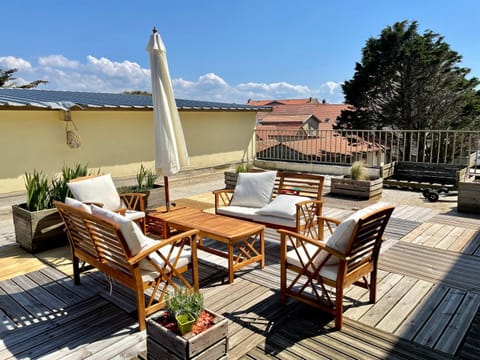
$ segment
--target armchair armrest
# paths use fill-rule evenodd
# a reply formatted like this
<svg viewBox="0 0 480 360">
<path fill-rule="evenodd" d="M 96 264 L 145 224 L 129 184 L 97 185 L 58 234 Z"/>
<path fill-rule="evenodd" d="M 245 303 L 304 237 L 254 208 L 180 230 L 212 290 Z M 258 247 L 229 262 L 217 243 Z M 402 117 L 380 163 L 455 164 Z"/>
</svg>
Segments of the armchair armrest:
<svg viewBox="0 0 480 360">
<path fill-rule="evenodd" d="M 229 205 L 232 199 L 234 191 L 233 189 L 222 189 L 213 191 L 215 198 L 215 212 L 220 207 L 224 207 Z"/>
<path fill-rule="evenodd" d="M 119 194 L 121 199 L 124 203 L 126 207 L 128 210 L 132 210 L 145 211 L 145 200 L 147 195 L 143 193 L 121 193 L 123 194 Z"/>
<path fill-rule="evenodd" d="M 281 252 L 286 256 L 288 241 L 289 241 L 291 245 L 298 248 L 300 243 L 305 243 L 313 245 L 318 247 L 322 250 L 326 251 L 330 254 L 340 259 L 344 260 L 346 259 L 345 255 L 337 250 L 326 245 L 326 243 L 320 240 L 310 238 L 301 234 L 290 231 L 289 230 L 279 229 L 278 231 L 281 236 Z"/>
</svg>

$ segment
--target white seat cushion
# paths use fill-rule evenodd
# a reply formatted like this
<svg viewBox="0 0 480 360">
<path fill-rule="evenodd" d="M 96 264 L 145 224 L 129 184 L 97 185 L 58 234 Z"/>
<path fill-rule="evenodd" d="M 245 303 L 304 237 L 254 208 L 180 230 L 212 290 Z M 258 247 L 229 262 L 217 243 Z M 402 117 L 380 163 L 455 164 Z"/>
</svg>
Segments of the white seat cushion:
<svg viewBox="0 0 480 360">
<path fill-rule="evenodd" d="M 65 204 L 82 210 L 90 214 L 92 213 L 91 208 L 89 205 L 82 203 L 82 202 L 72 198 L 68 197 L 66 197 L 65 200 Z"/>
<path fill-rule="evenodd" d="M 246 207 L 242 206 L 227 206 L 225 207 L 221 207 L 217 209 L 217 213 L 221 215 L 231 216 L 252 220 L 255 218 L 255 213 L 257 209 L 257 208 Z"/>
<path fill-rule="evenodd" d="M 141 219 L 145 217 L 145 212 L 133 210 L 126 210 L 125 215 L 127 218 L 135 221 L 136 220 Z"/>
<path fill-rule="evenodd" d="M 238 176 L 237 182 L 230 205 L 235 206 L 240 206 L 256 208 L 261 208 L 266 205 L 271 201 L 276 175 L 276 171 L 265 171 L 267 172 L 253 173 L 239 173 Z"/>
<path fill-rule="evenodd" d="M 266 215 L 284 218 L 289 219 L 296 219 L 296 204 L 303 201 L 310 200 L 310 198 L 301 196 L 291 195 L 278 195 L 273 201 L 261 208 L 256 211 L 257 214 L 262 215 Z"/>
<path fill-rule="evenodd" d="M 147 260 L 143 259 L 140 263 L 140 267 L 142 270 L 142 277 L 144 281 L 149 276 L 155 276 L 157 272 L 154 266 Z M 176 269 L 187 265 L 191 262 L 191 250 L 187 245 L 183 250 L 176 264 Z M 171 249 L 171 245 L 167 245 L 159 250 L 158 251 L 167 258 L 173 264 L 180 250 L 180 247 L 174 247 L 172 253 L 169 258 L 168 255 Z M 159 256 L 156 252 L 149 255 L 150 259 L 153 261 L 162 269 L 165 263 L 161 256 Z M 149 238 L 146 243 L 144 249 L 147 249 L 157 244 L 159 241 Z M 165 270 L 169 273 L 169 267 Z"/>
<path fill-rule="evenodd" d="M 105 174 L 107 175 L 98 176 L 79 181 L 66 183 L 72 193 L 75 199 L 84 202 L 94 202 L 103 204 L 103 207 L 110 210 L 115 210 L 124 207 L 114 184 L 111 174 Z"/>
<path fill-rule="evenodd" d="M 293 249 L 287 252 L 287 263 L 292 264 L 301 268 L 308 262 L 308 256 L 312 257 L 319 248 L 319 247 L 309 243 L 306 243 L 305 246 L 306 247 L 300 246 L 296 249 L 297 250 Z M 322 251 L 314 258 L 313 265 L 309 265 L 308 270 L 312 272 L 314 268 L 318 267 L 328 254 L 326 251 Z M 299 256 L 297 253 L 298 250 Z"/>
</svg>

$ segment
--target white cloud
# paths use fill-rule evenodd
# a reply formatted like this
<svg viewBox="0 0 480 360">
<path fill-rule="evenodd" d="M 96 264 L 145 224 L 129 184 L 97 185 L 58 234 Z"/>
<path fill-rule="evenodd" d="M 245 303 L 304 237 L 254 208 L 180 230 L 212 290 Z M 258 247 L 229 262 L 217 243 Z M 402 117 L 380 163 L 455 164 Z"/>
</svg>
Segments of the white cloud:
<svg viewBox="0 0 480 360">
<path fill-rule="evenodd" d="M 44 57 L 40 57 L 38 61 L 39 65 L 43 67 L 54 67 L 77 69 L 80 66 L 80 62 L 74 60 L 70 60 L 65 57 L 62 55 L 51 55 Z"/>
<path fill-rule="evenodd" d="M 7 70 L 16 68 L 17 69 L 23 71 L 27 71 L 31 69 L 32 65 L 27 61 L 23 59 L 11 56 L 7 56 L 5 57 L 0 57 L 0 68 L 2 68 L 2 70 Z"/>
<path fill-rule="evenodd" d="M 23 59 L 10 56 L 6 57 L 0 57 L 0 69 L 18 68 L 17 85 L 24 84 L 39 79 L 48 81 L 47 85 L 41 85 L 38 89 L 102 92 L 113 92 L 118 93 L 130 90 L 142 90 L 151 91 L 150 72 L 149 68 L 142 68 L 139 64 L 127 60 L 120 62 L 113 61 L 104 57 L 98 58 L 91 55 L 87 56 L 84 62 L 70 59 L 62 55 L 51 55 L 38 58 L 38 64 L 33 64 Z M 329 81 L 314 88 L 305 85 L 282 82 L 266 83 L 248 82 L 237 84 L 230 84 L 217 74 L 211 72 L 200 76 L 195 80 L 179 78 L 172 79 L 173 86 L 176 97 L 182 99 L 213 101 L 244 104 L 250 99 L 278 99 L 314 97 L 332 103 L 343 103 L 343 96 L 340 83 Z"/>
</svg>

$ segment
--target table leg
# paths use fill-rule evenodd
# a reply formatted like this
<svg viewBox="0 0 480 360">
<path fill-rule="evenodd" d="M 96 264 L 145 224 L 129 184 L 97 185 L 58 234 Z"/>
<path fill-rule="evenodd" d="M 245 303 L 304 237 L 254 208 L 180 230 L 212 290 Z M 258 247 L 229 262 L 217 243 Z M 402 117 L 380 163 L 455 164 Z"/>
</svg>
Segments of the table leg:
<svg viewBox="0 0 480 360">
<path fill-rule="evenodd" d="M 261 256 L 261 260 L 260 264 L 262 269 L 264 268 L 265 264 L 265 250 L 264 237 L 264 233 L 263 229 L 260 233 L 260 242 Z"/>
<path fill-rule="evenodd" d="M 232 243 L 230 243 L 227 245 L 228 249 L 228 272 L 229 282 L 230 284 L 233 283 L 234 279 L 234 263 L 233 259 L 234 255 L 234 247 Z"/>
</svg>

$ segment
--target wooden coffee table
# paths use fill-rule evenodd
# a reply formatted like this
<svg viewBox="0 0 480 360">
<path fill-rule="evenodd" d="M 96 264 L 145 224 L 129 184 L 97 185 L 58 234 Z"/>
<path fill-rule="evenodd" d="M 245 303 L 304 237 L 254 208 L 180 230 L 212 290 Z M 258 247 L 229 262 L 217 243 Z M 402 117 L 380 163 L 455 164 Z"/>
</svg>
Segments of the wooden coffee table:
<svg viewBox="0 0 480 360">
<path fill-rule="evenodd" d="M 210 214 L 197 209 L 184 207 L 167 212 L 163 211 L 150 212 L 147 216 L 147 223 L 157 221 L 162 227 L 161 231 L 167 235 L 172 228 L 182 231 L 186 231 L 192 229 L 199 229 L 201 241 L 197 246 L 197 248 L 228 259 L 228 277 L 231 284 L 234 280 L 234 272 L 254 262 L 260 262 L 261 268 L 264 268 L 264 232 L 265 226 L 250 222 L 219 215 Z M 203 238 L 208 238 L 226 244 L 227 249 L 226 253 L 203 244 Z"/>
</svg>

